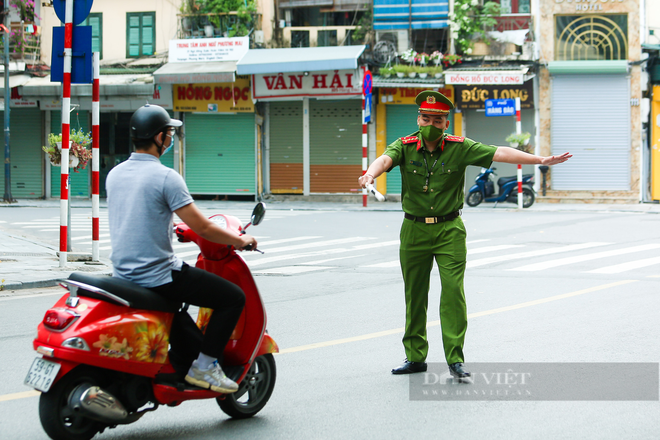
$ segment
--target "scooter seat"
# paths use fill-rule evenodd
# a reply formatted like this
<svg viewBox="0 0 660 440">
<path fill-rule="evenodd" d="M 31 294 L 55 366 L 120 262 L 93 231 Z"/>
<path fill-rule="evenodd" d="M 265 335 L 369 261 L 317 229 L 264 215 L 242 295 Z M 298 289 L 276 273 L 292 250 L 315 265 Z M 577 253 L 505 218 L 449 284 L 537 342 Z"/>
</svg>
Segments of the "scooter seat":
<svg viewBox="0 0 660 440">
<path fill-rule="evenodd" d="M 181 303 L 167 299 L 160 295 L 148 289 L 129 281 L 118 278 L 99 275 L 95 275 L 74 272 L 69 276 L 69 280 L 75 281 L 99 288 L 112 294 L 129 302 L 131 308 L 167 312 L 177 312 L 181 307 Z M 100 293 L 85 289 L 79 288 L 77 292 L 78 296 L 87 297 L 104 301 L 119 305 L 122 305 L 111 298 Z"/>
<path fill-rule="evenodd" d="M 501 187 L 508 183 L 512 182 L 513 181 L 517 181 L 517 176 L 511 176 L 509 177 L 502 177 L 497 180 L 497 183 L 499 187 Z M 522 178 L 523 182 L 533 177 L 533 174 L 526 174 L 528 175 L 523 175 Z"/>
</svg>

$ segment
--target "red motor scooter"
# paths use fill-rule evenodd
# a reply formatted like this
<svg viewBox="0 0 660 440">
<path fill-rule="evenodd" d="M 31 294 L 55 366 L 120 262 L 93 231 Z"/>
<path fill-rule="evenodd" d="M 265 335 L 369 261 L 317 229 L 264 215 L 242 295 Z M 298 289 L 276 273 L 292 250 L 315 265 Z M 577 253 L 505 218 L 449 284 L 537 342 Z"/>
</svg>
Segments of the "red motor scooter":
<svg viewBox="0 0 660 440">
<path fill-rule="evenodd" d="M 266 315 L 263 303 L 249 268 L 233 247 L 213 243 L 201 238 L 183 223 L 174 227 L 179 240 L 195 242 L 201 249 L 195 266 L 220 276 L 240 286 L 246 294 L 245 308 L 224 351 L 223 371 L 240 385 L 237 393 L 223 394 L 189 385 L 183 379 L 190 364 L 198 355 L 204 330 L 212 311 L 200 307 L 196 325 L 184 307 L 134 283 L 112 277 L 75 273 L 61 283 L 69 291 L 45 315 L 32 346 L 43 356 L 35 358 L 24 383 L 40 390 L 39 415 L 44 430 L 53 440 L 87 440 L 107 428 L 134 422 L 160 405 L 176 406 L 186 400 L 214 398 L 225 413 L 234 418 L 252 417 L 263 408 L 271 396 L 276 381 L 276 369 L 273 353 L 278 352 L 278 347 L 266 330 Z M 244 229 L 239 219 L 225 215 L 214 215 L 210 219 L 223 228 L 242 234 L 250 224 L 258 225 L 265 215 L 265 206 L 261 203 L 255 207 L 250 223 Z"/>
</svg>

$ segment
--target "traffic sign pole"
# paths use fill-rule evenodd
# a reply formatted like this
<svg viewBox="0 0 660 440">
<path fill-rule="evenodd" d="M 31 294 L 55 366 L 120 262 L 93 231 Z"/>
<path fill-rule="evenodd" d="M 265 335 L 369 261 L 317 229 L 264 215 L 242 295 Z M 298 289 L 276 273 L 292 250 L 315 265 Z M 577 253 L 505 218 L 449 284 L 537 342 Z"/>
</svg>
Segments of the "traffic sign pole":
<svg viewBox="0 0 660 440">
<path fill-rule="evenodd" d="M 521 164 L 517 164 L 517 176 L 518 192 L 518 196 L 517 200 L 519 209 L 523 209 L 523 204 L 522 181 L 522 168 Z M 516 96 L 515 100 L 516 122 L 516 133 L 521 134 L 521 105 L 520 98 Z"/>
<path fill-rule="evenodd" d="M 92 102 L 92 261 L 99 261 L 99 230 L 100 226 L 99 217 L 99 188 L 100 190 L 99 169 L 100 113 L 100 53 L 96 51 L 93 55 L 93 71 Z"/>
<path fill-rule="evenodd" d="M 371 109 L 367 107 L 367 101 L 370 105 L 371 99 L 367 100 L 367 95 L 371 95 L 372 91 L 372 77 L 371 73 L 366 66 L 362 66 L 363 71 L 362 104 L 362 154 L 363 152 L 362 161 L 362 175 L 365 175 L 368 168 L 368 155 L 367 151 L 368 147 L 368 126 L 367 124 L 370 120 Z M 366 188 L 363 188 L 363 207 L 367 207 L 368 193 Z"/>
<path fill-rule="evenodd" d="M 61 189 L 60 212 L 60 252 L 59 257 L 60 267 L 65 267 L 68 259 L 67 244 L 68 227 L 67 227 L 69 196 L 68 192 L 69 186 L 69 166 L 70 116 L 71 82 L 72 46 L 73 22 L 73 0 L 66 0 L 65 11 L 65 30 L 64 53 L 64 67 L 62 88 L 63 92 L 62 99 L 62 109 L 61 113 L 62 121 L 61 169 Z"/>
</svg>

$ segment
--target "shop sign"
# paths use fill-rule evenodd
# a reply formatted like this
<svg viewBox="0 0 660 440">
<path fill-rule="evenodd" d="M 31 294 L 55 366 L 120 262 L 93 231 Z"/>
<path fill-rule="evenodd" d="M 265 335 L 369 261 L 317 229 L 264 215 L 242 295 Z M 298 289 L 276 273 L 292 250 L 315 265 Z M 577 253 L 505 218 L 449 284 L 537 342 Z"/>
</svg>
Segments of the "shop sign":
<svg viewBox="0 0 660 440">
<path fill-rule="evenodd" d="M 378 88 L 381 103 L 386 104 L 416 105 L 415 100 L 416 96 L 423 91 L 432 90 L 441 93 L 453 102 L 454 100 L 454 86 L 450 86 L 443 88 L 408 88 L 404 87 L 394 88 Z"/>
<path fill-rule="evenodd" d="M 520 71 L 510 71 L 506 72 L 502 71 L 498 72 L 484 71 L 476 71 L 472 72 L 468 71 L 457 71 L 453 72 L 445 72 L 445 84 L 466 85 L 497 85 L 520 84 L 524 84 L 524 74 Z"/>
<path fill-rule="evenodd" d="M 338 70 L 289 73 L 259 74 L 253 75 L 254 99 L 284 98 L 289 97 L 362 95 L 362 81 L 357 70 Z"/>
<path fill-rule="evenodd" d="M 198 39 L 170 40 L 168 61 L 175 63 L 198 62 L 238 61 L 246 54 L 249 49 L 249 37 L 237 37 L 235 38 L 214 38 Z"/>
<path fill-rule="evenodd" d="M 456 107 L 460 109 L 485 109 L 486 100 L 493 99 L 499 100 L 520 98 L 522 109 L 528 109 L 533 108 L 533 92 L 532 81 L 529 81 L 519 86 L 456 86 Z"/>
<path fill-rule="evenodd" d="M 626 0 L 555 0 L 555 3 L 568 5 L 572 9 L 574 3 L 575 12 L 592 12 L 603 11 L 611 8 L 609 7 L 617 4 L 622 3 Z"/>
<path fill-rule="evenodd" d="M 238 77 L 234 83 L 208 83 L 186 84 L 177 84 L 173 85 L 173 105 L 175 111 L 194 112 L 228 113 L 245 112 L 254 113 L 254 105 L 251 98 L 249 77 L 245 76 Z"/>
</svg>

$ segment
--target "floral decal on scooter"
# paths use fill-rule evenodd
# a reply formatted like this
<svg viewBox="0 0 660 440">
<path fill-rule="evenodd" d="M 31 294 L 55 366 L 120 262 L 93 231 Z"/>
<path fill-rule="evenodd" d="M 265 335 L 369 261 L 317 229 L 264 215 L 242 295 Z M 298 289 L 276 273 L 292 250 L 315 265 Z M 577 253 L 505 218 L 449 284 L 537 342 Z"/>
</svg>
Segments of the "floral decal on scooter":
<svg viewBox="0 0 660 440">
<path fill-rule="evenodd" d="M 136 332 L 135 341 L 136 352 L 134 356 L 135 360 L 143 362 L 165 363 L 167 359 L 169 342 L 167 327 L 162 323 L 148 322 L 144 322 L 135 325 Z"/>
<path fill-rule="evenodd" d="M 99 348 L 99 356 L 106 356 L 112 358 L 123 358 L 129 361 L 130 354 L 133 350 L 133 348 L 129 346 L 126 338 L 125 337 L 121 343 L 117 342 L 117 338 L 113 336 L 109 337 L 105 334 L 101 334 L 98 341 L 93 344 L 94 347 Z"/>
<path fill-rule="evenodd" d="M 205 333 L 207 327 L 214 309 L 208 308 L 201 308 L 200 306 L 199 310 L 196 323 L 199 329 L 204 333 Z"/>
</svg>

